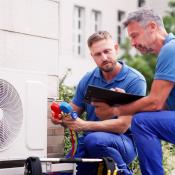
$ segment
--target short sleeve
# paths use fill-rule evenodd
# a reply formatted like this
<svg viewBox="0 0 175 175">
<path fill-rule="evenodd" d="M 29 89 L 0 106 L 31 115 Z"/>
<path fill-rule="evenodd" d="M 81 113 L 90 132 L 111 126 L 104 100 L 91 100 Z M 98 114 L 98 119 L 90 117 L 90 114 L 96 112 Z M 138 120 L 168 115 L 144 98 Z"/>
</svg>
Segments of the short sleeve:
<svg viewBox="0 0 175 175">
<path fill-rule="evenodd" d="M 170 81 L 175 82 L 175 42 L 174 42 L 170 44 L 166 44 L 165 47 L 163 47 L 158 57 L 157 63 L 156 66 L 155 76 L 154 79 L 161 80 L 166 80 Z"/>
</svg>

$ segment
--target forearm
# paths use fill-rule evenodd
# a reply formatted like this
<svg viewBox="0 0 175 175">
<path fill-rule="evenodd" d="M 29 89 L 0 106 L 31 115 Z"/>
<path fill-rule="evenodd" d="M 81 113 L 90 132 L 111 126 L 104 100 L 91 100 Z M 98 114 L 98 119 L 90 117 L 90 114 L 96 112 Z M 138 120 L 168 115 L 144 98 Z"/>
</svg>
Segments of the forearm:
<svg viewBox="0 0 175 175">
<path fill-rule="evenodd" d="M 100 131 L 107 132 L 122 133 L 126 132 L 126 131 L 129 127 L 130 125 L 130 121 L 128 125 L 128 122 L 121 122 L 120 119 L 109 119 L 111 120 L 97 121 L 85 121 L 84 125 L 82 126 L 82 130 L 85 131 Z"/>
<path fill-rule="evenodd" d="M 117 108 L 113 110 L 116 110 L 115 113 L 117 113 L 117 110 L 119 115 L 128 115 L 128 114 L 132 115 L 136 113 L 136 112 L 147 111 L 155 111 L 163 109 L 165 105 L 167 99 L 171 91 L 174 86 L 174 83 L 170 81 L 162 80 L 154 80 L 152 84 L 151 91 L 150 90 L 150 95 L 142 98 L 139 100 L 129 104 L 127 105 L 121 106 L 120 105 L 118 109 Z"/>
<path fill-rule="evenodd" d="M 119 106 L 115 109 L 114 107 L 114 114 L 123 115 L 132 115 L 138 112 L 149 111 L 154 111 L 159 110 L 163 108 L 163 104 L 158 101 L 156 97 L 153 97 L 147 96 L 139 100 L 129 104 Z"/>
</svg>

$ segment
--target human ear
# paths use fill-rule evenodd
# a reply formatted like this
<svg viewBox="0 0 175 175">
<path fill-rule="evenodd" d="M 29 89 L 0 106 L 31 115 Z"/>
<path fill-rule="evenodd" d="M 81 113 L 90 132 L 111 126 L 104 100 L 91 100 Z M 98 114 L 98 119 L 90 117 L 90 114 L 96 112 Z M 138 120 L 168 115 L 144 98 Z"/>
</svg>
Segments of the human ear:
<svg viewBox="0 0 175 175">
<path fill-rule="evenodd" d="M 116 43 L 114 46 L 114 47 L 117 53 L 119 50 L 120 49 L 118 44 Z"/>
<path fill-rule="evenodd" d="M 151 31 L 153 31 L 157 29 L 157 24 L 153 21 L 149 23 L 148 26 Z"/>
</svg>

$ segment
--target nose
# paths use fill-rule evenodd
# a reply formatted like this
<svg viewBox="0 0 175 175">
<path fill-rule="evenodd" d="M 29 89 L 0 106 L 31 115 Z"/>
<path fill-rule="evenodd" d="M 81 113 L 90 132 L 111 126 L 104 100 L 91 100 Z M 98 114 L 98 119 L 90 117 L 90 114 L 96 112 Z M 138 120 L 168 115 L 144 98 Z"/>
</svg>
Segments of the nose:
<svg viewBox="0 0 175 175">
<path fill-rule="evenodd" d="M 136 43 L 134 39 L 131 40 L 131 45 L 134 46 L 136 45 Z"/>
<path fill-rule="evenodd" d="M 137 43 L 135 39 L 131 39 L 131 44 L 134 48 L 137 44 Z"/>
<path fill-rule="evenodd" d="M 103 61 L 107 60 L 107 55 L 106 54 L 102 52 L 101 55 L 101 57 Z"/>
</svg>

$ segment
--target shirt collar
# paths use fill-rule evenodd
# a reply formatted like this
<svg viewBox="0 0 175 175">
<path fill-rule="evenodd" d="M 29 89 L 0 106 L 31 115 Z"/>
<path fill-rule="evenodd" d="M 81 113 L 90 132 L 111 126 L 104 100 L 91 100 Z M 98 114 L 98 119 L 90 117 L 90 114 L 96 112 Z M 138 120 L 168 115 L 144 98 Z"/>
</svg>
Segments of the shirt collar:
<svg viewBox="0 0 175 175">
<path fill-rule="evenodd" d="M 174 33 L 169 33 L 166 37 L 164 41 L 164 45 L 170 41 L 170 40 L 175 39 L 175 35 L 172 34 Z"/>
</svg>

